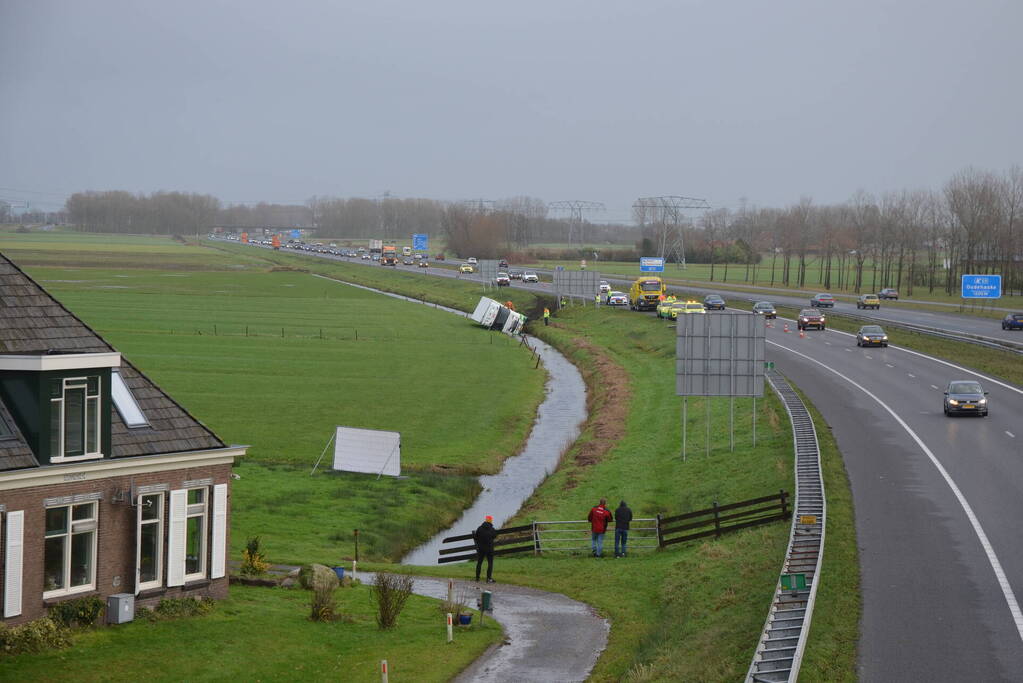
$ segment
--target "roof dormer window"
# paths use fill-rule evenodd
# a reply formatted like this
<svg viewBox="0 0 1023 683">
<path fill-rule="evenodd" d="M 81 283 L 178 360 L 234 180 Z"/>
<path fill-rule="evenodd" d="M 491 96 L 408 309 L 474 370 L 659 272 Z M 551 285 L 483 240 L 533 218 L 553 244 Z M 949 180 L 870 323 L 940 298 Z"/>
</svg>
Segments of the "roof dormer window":
<svg viewBox="0 0 1023 683">
<path fill-rule="evenodd" d="M 0 416 L 0 440 L 9 438 L 13 437 L 13 432 L 7 424 L 2 416 Z"/>
<path fill-rule="evenodd" d="M 148 426 L 149 422 L 118 369 L 114 369 L 111 373 L 111 398 L 124 424 L 130 428 Z"/>
<path fill-rule="evenodd" d="M 96 458 L 102 457 L 100 446 L 100 401 L 101 379 L 97 374 L 92 376 L 58 379 L 52 380 L 50 400 L 50 444 L 51 462 Z"/>
</svg>

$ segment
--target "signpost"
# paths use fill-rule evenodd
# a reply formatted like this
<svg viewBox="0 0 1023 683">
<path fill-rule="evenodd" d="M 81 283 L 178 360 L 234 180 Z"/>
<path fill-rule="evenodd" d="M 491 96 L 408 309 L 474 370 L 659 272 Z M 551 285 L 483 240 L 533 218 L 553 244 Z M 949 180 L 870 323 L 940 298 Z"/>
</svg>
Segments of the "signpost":
<svg viewBox="0 0 1023 683">
<path fill-rule="evenodd" d="M 961 276 L 961 294 L 962 298 L 985 299 L 996 299 L 1001 297 L 1001 275 L 967 275 L 965 274 Z"/>
<path fill-rule="evenodd" d="M 641 257 L 640 262 L 640 272 L 664 272 L 664 258 L 656 257 Z"/>
<path fill-rule="evenodd" d="M 412 250 L 420 252 L 428 252 L 428 234 L 412 234 Z"/>
</svg>

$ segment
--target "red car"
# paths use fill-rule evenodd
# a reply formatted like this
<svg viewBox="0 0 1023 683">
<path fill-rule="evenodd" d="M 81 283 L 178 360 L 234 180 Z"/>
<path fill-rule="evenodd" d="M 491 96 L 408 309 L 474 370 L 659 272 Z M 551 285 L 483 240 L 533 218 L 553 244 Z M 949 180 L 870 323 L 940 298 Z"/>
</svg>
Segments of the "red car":
<svg viewBox="0 0 1023 683">
<path fill-rule="evenodd" d="M 811 308 L 801 310 L 797 322 L 797 326 L 799 330 L 805 330 L 811 327 L 821 330 L 826 330 L 826 324 L 825 315 L 821 311 Z"/>
</svg>

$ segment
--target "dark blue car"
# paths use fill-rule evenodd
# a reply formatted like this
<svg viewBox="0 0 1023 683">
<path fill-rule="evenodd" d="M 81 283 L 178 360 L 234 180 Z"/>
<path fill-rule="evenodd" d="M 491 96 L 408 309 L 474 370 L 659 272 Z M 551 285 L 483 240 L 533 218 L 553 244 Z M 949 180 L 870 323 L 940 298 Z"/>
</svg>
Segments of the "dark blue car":
<svg viewBox="0 0 1023 683">
<path fill-rule="evenodd" d="M 1002 330 L 1009 330 L 1018 329 L 1023 330 L 1023 313 L 1010 313 L 1005 316 L 1002 321 Z"/>
</svg>

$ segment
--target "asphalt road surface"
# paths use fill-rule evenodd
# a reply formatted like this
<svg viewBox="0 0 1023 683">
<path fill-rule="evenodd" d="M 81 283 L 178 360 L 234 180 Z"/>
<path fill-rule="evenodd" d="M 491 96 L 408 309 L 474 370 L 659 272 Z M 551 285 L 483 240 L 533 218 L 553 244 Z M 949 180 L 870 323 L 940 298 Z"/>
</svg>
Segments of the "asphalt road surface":
<svg viewBox="0 0 1023 683">
<path fill-rule="evenodd" d="M 1023 545 L 1020 541 L 1020 523 L 1023 518 L 1023 390 L 900 348 L 857 348 L 854 337 L 837 331 L 809 331 L 800 339 L 793 323 L 785 334 L 780 320 L 768 333 L 767 357 L 808 396 L 832 427 L 847 468 L 853 491 L 862 576 L 863 612 L 858 670 L 863 681 L 1019 681 L 1023 670 L 1023 621 L 1016 600 L 1023 592 Z M 945 418 L 942 408 L 943 388 L 952 378 L 979 379 L 989 394 L 990 417 Z"/>
</svg>

